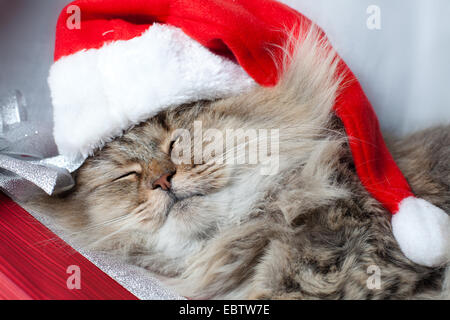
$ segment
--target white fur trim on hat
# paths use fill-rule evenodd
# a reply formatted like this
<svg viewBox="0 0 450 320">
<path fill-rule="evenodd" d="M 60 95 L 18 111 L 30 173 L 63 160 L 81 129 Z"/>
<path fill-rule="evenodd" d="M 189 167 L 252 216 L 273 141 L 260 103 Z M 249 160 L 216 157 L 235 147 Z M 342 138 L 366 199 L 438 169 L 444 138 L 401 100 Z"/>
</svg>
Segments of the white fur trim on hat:
<svg viewBox="0 0 450 320">
<path fill-rule="evenodd" d="M 392 218 L 393 233 L 403 252 L 409 259 L 418 264 L 431 267 L 442 265 L 450 261 L 450 217 L 443 210 L 424 200 L 413 197 L 408 197 L 400 203 L 399 210 Z"/>
<path fill-rule="evenodd" d="M 140 36 L 127 41 L 118 41 L 106 44 L 99 49 L 84 50 L 58 60 L 51 68 L 48 80 L 54 107 L 54 137 L 60 153 L 72 158 L 81 156 L 85 157 L 132 126 L 147 119 L 165 107 L 201 100 L 210 100 L 238 94 L 251 88 L 256 84 L 240 66 L 225 58 L 215 55 L 175 27 L 155 24 Z"/>
</svg>

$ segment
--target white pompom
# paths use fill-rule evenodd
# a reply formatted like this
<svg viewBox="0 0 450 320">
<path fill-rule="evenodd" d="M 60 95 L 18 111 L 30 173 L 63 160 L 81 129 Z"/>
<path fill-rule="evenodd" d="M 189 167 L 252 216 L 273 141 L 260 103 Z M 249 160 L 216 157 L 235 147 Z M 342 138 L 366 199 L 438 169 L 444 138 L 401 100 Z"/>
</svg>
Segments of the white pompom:
<svg viewBox="0 0 450 320">
<path fill-rule="evenodd" d="M 450 261 L 450 216 L 441 209 L 422 199 L 412 197 L 408 197 L 400 203 L 399 210 L 392 218 L 393 233 L 402 251 L 409 259 L 418 264 L 430 267 L 442 265 Z"/>
</svg>

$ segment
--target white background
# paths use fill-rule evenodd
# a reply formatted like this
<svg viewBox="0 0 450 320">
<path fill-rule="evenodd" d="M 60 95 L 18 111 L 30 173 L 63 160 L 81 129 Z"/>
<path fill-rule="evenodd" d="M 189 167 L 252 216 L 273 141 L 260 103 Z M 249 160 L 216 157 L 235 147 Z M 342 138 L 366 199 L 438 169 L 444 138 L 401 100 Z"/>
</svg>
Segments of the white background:
<svg viewBox="0 0 450 320">
<path fill-rule="evenodd" d="M 282 0 L 312 19 L 324 29 L 338 52 L 344 59 L 358 78 L 378 114 L 383 129 L 400 134 L 406 133 L 437 124 L 450 123 L 450 0 Z M 370 5 L 377 5 L 381 11 L 381 30 L 368 30 L 366 22 L 369 16 L 366 11 Z"/>
<path fill-rule="evenodd" d="M 337 50 L 360 80 L 379 117 L 383 130 L 401 134 L 440 123 L 450 123 L 450 0 L 283 0 L 318 23 L 326 32 Z M 31 118 L 39 118 L 51 124 L 51 106 L 46 80 L 53 55 L 54 29 L 59 12 L 69 0 L 0 0 L 0 94 L 8 90 L 19 89 L 24 93 L 28 101 Z M 369 16 L 366 12 L 368 5 L 378 5 L 381 10 L 381 30 L 369 30 L 366 25 L 366 21 Z"/>
</svg>

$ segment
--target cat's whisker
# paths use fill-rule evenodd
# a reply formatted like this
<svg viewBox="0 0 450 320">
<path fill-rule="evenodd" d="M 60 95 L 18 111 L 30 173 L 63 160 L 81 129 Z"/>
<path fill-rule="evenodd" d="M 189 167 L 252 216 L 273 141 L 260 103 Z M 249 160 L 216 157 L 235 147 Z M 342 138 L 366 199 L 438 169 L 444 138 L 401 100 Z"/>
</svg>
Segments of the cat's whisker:
<svg viewBox="0 0 450 320">
<path fill-rule="evenodd" d="M 124 220 L 127 218 L 128 214 L 124 214 L 124 215 L 114 218 L 108 220 L 100 223 L 98 224 L 88 226 L 83 228 L 78 231 L 67 232 L 68 237 L 71 238 L 75 238 L 80 235 L 84 234 L 86 232 L 101 228 L 102 227 L 116 223 Z M 59 237 L 54 237 L 40 242 L 38 242 L 34 245 L 45 245 L 48 243 L 55 242 L 53 241 L 58 241 Z"/>
<path fill-rule="evenodd" d="M 79 231 L 70 233 L 71 236 L 75 237 L 86 232 L 94 230 L 104 228 L 102 227 L 110 226 L 114 224 L 119 223 L 128 219 L 136 214 L 136 212 L 142 211 L 145 207 L 145 203 L 143 204 L 131 211 L 117 217 L 104 221 L 97 224 L 92 224 L 79 230 L 81 231 Z"/>
<path fill-rule="evenodd" d="M 144 220 L 146 218 L 142 217 L 141 219 L 135 219 L 137 218 L 139 214 L 143 212 L 143 210 L 140 210 L 140 212 L 133 214 L 129 214 L 126 216 L 128 218 L 123 220 L 130 220 L 114 231 L 109 233 L 106 235 L 97 239 L 96 241 L 90 243 L 91 246 L 95 247 L 95 246 L 100 244 L 114 236 L 131 227 L 134 226 L 134 227 Z M 138 210 L 134 210 L 133 212 L 137 211 Z"/>
</svg>

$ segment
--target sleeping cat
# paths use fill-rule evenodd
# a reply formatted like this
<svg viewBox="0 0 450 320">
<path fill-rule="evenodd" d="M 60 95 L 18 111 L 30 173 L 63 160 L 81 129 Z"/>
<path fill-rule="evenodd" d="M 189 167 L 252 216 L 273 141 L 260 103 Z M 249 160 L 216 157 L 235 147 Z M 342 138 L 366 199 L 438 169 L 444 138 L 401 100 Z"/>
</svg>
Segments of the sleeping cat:
<svg viewBox="0 0 450 320">
<path fill-rule="evenodd" d="M 389 214 L 363 187 L 356 174 L 343 125 L 331 110 L 339 93 L 340 79 L 336 75 L 336 55 L 321 39 L 311 33 L 295 52 L 278 85 L 272 88 L 257 87 L 252 92 L 226 99 L 172 107 L 159 113 L 148 121 L 129 130 L 90 157 L 76 173 L 77 186 L 67 194 L 35 203 L 52 214 L 91 248 L 111 251 L 163 277 L 168 285 L 189 298 L 230 299 L 383 299 L 450 298 L 449 272 L 443 268 L 428 268 L 414 264 L 402 254 L 392 234 Z M 392 142 L 390 148 L 397 162 L 417 195 L 450 213 L 450 127 L 439 127 Z M 231 149 L 216 145 L 229 129 L 277 131 L 276 138 L 266 143 L 269 158 L 277 160 L 273 172 L 263 174 L 268 163 L 244 161 L 227 161 L 236 150 L 249 151 L 251 143 L 257 142 L 258 150 L 263 148 L 263 139 L 249 137 L 235 140 Z M 198 148 L 186 137 L 194 137 L 195 125 L 200 123 L 203 130 L 213 129 L 217 136 L 199 140 L 202 148 Z M 181 150 L 184 161 L 175 161 Z"/>
</svg>

